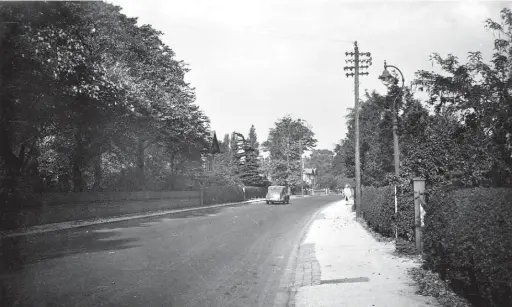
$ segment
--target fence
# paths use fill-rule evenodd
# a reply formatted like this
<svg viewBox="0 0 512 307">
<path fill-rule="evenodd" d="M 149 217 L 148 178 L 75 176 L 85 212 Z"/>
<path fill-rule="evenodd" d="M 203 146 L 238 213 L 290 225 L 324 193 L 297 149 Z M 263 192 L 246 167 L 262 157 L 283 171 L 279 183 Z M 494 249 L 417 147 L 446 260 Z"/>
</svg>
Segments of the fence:
<svg viewBox="0 0 512 307">
<path fill-rule="evenodd" d="M 268 187 L 260 187 L 246 186 L 245 189 L 245 198 L 247 199 L 264 198 L 266 195 L 268 191 Z"/>
<path fill-rule="evenodd" d="M 199 191 L 179 191 L 157 192 L 147 191 L 145 192 L 121 192 L 99 193 L 54 193 L 43 195 L 43 206 L 35 208 L 25 208 L 12 212 L 1 212 L 0 223 L 2 229 L 10 229 L 55 223 L 98 218 L 105 218 L 115 216 L 163 210 L 168 210 L 199 206 L 201 205 L 201 195 Z"/>
<path fill-rule="evenodd" d="M 198 206 L 242 201 L 249 199 L 266 197 L 267 187 L 245 187 L 245 195 L 242 187 L 234 186 L 215 186 L 206 188 L 202 191 L 151 191 L 129 192 L 104 192 L 92 193 L 88 192 L 70 193 L 51 193 L 43 195 L 43 206 L 36 208 L 25 208 L 12 212 L 0 212 L 0 229 L 11 229 L 62 222 L 100 218 L 104 218 L 122 215 L 183 208 L 192 208 Z"/>
<path fill-rule="evenodd" d="M 140 200 L 138 201 L 151 200 L 190 199 L 200 199 L 199 191 L 140 191 L 138 192 L 116 192 L 92 193 L 88 192 L 68 193 L 50 193 L 43 196 L 43 203 L 50 205 L 54 204 L 77 203 L 106 202 L 111 202 L 133 200 Z"/>
</svg>

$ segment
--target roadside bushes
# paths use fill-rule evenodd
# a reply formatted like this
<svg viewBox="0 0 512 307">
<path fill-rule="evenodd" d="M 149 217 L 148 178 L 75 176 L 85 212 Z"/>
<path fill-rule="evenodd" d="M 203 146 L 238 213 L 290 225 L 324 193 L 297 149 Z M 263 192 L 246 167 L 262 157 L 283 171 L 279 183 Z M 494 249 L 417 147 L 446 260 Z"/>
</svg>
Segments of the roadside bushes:
<svg viewBox="0 0 512 307">
<path fill-rule="evenodd" d="M 242 187 L 238 186 L 231 185 L 229 186 L 211 186 L 204 189 L 203 198 L 203 202 L 205 205 L 214 204 L 244 201 L 244 195 Z"/>
<path fill-rule="evenodd" d="M 394 231 L 393 228 L 394 204 L 394 188 L 389 186 L 385 187 L 381 187 L 377 188 L 373 187 L 364 187 L 362 194 L 362 206 L 363 216 L 370 228 L 379 233 L 386 236 L 393 236 Z"/>
<path fill-rule="evenodd" d="M 398 228 L 398 237 L 410 241 L 414 240 L 414 204 L 412 184 L 404 184 L 397 186 L 398 200 L 398 212 L 396 216 L 394 212 L 395 208 L 394 201 L 394 186 L 377 187 L 364 187 L 362 194 L 362 203 L 363 217 L 371 228 L 376 231 L 385 236 L 394 236 L 394 228 L 396 224 Z"/>
<path fill-rule="evenodd" d="M 268 189 L 268 187 L 260 187 L 250 186 L 246 186 L 245 189 L 245 193 L 246 199 L 263 198 L 266 196 Z"/>
<path fill-rule="evenodd" d="M 414 241 L 414 222 L 415 218 L 414 216 L 415 212 L 414 207 L 414 191 L 412 182 L 410 180 L 403 180 L 397 187 L 397 193 L 398 195 L 397 200 L 398 206 L 397 211 L 396 222 L 398 230 L 398 237 L 410 242 Z M 392 188 L 394 192 L 394 185 Z"/>
<path fill-rule="evenodd" d="M 423 236 L 425 267 L 440 273 L 441 278 L 448 280 L 455 291 L 465 296 L 477 306 L 512 306 L 512 189 L 478 188 L 456 190 L 452 189 L 429 191 L 426 207 L 425 224 L 423 231 Z"/>
</svg>

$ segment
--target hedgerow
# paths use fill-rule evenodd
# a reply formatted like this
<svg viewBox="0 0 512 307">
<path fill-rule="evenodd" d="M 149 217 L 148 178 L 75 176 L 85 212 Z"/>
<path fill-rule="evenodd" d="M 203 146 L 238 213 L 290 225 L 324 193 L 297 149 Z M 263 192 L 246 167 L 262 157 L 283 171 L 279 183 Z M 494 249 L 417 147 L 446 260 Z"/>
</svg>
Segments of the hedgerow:
<svg viewBox="0 0 512 307">
<path fill-rule="evenodd" d="M 250 186 L 246 186 L 245 189 L 245 195 L 246 199 L 260 198 L 264 198 L 266 196 L 268 189 L 268 187 L 260 187 Z"/>
<path fill-rule="evenodd" d="M 428 200 L 426 206 L 425 225 L 423 229 L 423 238 L 425 267 L 439 273 L 442 278 L 448 281 L 456 292 L 465 296 L 477 306 L 512 306 L 512 189 L 482 188 L 472 188 L 470 189 L 445 189 L 433 191 L 428 191 Z"/>
<path fill-rule="evenodd" d="M 369 227 L 375 231 L 385 236 L 392 236 L 394 233 L 393 225 L 394 207 L 394 192 L 393 188 L 388 186 L 389 187 L 365 187 L 362 192 L 362 210 L 364 219 L 367 221 Z"/>
<path fill-rule="evenodd" d="M 203 201 L 205 205 L 212 204 L 216 204 L 232 202 L 238 202 L 244 200 L 244 194 L 241 186 L 212 186 L 204 189 L 203 196 Z"/>
</svg>

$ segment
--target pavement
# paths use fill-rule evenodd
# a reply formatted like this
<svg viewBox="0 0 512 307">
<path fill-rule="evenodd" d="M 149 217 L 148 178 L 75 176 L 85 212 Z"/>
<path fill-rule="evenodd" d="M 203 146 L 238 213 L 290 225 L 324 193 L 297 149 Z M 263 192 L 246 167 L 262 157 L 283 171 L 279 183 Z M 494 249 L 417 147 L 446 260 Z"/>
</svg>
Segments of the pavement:
<svg viewBox="0 0 512 307">
<path fill-rule="evenodd" d="M 259 306 L 285 307 L 289 302 L 295 277 L 296 258 L 300 245 L 317 213 L 328 205 L 341 199 L 339 195 L 296 197 L 287 205 L 268 205 L 263 202 L 227 205 L 120 220 L 110 220 L 106 222 L 37 232 L 26 232 L 22 235 L 1 237 L 0 264 L 0 306 L 118 306 L 229 307 Z"/>
<path fill-rule="evenodd" d="M 420 307 L 427 306 L 432 307 L 439 306 L 433 297 L 426 297 L 415 294 L 417 287 L 407 273 L 407 269 L 420 266 L 419 259 L 404 258 L 393 255 L 394 249 L 394 242 L 379 242 L 357 222 L 349 204 L 344 201 L 338 201 L 318 212 L 298 250 L 292 294 L 289 306 L 298 307 L 340 307 L 344 306 L 365 307 Z"/>
</svg>

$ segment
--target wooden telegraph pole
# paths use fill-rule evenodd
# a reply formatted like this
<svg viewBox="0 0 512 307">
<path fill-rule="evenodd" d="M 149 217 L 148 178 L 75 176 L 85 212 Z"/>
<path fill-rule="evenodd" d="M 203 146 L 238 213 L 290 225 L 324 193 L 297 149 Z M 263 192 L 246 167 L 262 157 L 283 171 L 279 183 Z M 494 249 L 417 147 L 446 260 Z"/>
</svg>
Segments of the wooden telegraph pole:
<svg viewBox="0 0 512 307">
<path fill-rule="evenodd" d="M 354 52 L 346 52 L 346 56 L 350 58 L 346 60 L 346 63 L 353 63 L 353 66 L 345 66 L 343 70 L 355 71 L 352 73 L 346 73 L 347 77 L 354 76 L 355 111 L 355 173 L 356 181 L 355 194 L 356 216 L 359 217 L 361 213 L 361 182 L 360 159 L 360 148 L 359 115 L 359 75 L 368 75 L 368 72 L 361 72 L 362 69 L 368 69 L 371 64 L 371 55 L 369 52 L 363 53 L 359 52 L 357 41 L 354 44 Z M 368 65 L 359 65 L 362 63 L 366 63 Z"/>
</svg>

